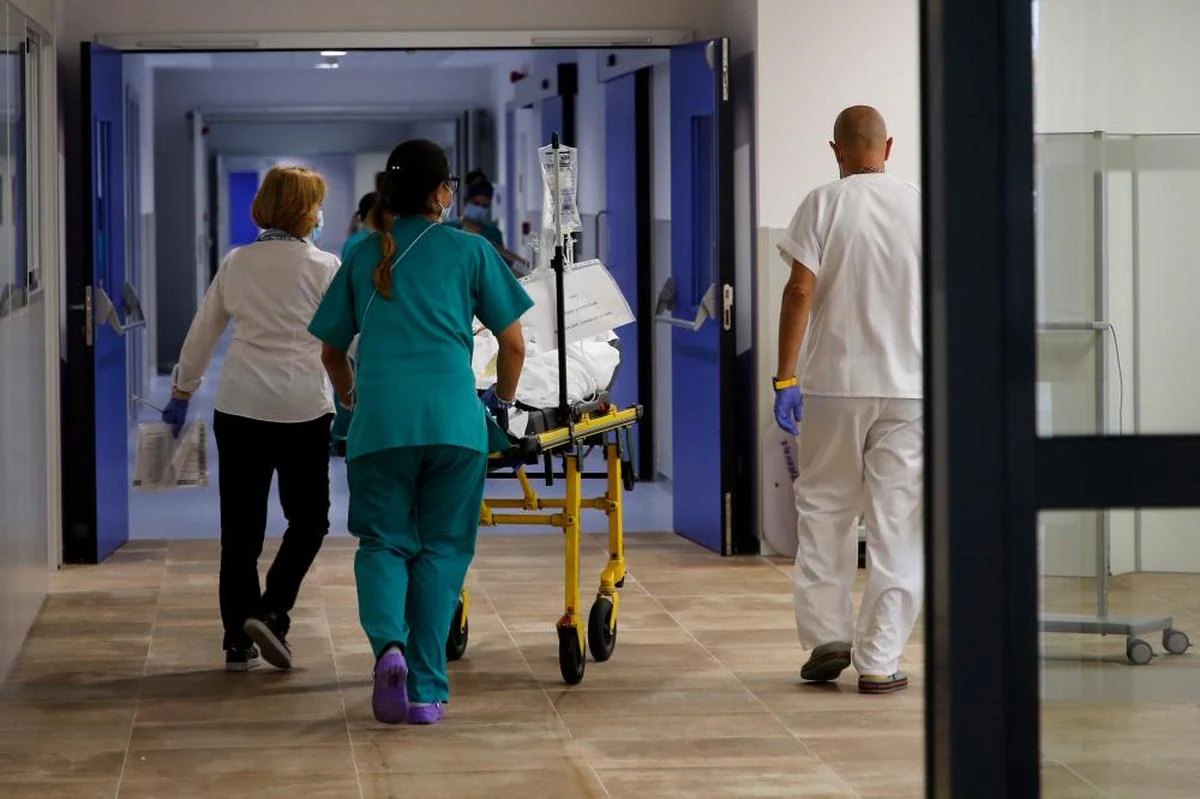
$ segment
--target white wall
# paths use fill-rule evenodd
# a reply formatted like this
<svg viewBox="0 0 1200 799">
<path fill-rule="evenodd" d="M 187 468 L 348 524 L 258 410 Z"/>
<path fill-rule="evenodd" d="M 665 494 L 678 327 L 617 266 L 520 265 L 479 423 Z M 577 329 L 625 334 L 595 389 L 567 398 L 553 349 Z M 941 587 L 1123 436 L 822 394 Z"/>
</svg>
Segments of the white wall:
<svg viewBox="0 0 1200 799">
<path fill-rule="evenodd" d="M 757 368 L 758 386 L 766 386 L 777 365 L 778 305 L 788 273 L 774 246 L 803 197 L 817 186 L 838 178 L 836 166 L 828 145 L 836 116 L 846 105 L 871 104 L 883 113 L 895 142 L 889 170 L 901 178 L 919 184 L 921 155 L 918 0 L 758 0 L 755 58 L 756 111 L 757 235 L 755 268 Z M 770 391 L 759 391 L 758 420 L 770 419 Z M 775 501 L 760 491 L 762 502 Z"/>
<path fill-rule="evenodd" d="M 375 191 L 375 178 L 376 174 L 385 170 L 390 152 L 379 152 L 359 153 L 354 156 L 354 192 L 356 200 L 367 194 Z"/>
<path fill-rule="evenodd" d="M 1200 384 L 1200 367 L 1191 344 L 1200 333 L 1191 300 L 1196 290 L 1194 223 L 1200 191 L 1200 139 L 1142 140 L 1132 158 L 1102 154 L 1086 163 L 1086 169 L 1106 171 L 1107 207 L 1104 211 L 1107 273 L 1105 308 L 1089 309 L 1115 323 L 1125 361 L 1125 432 L 1200 433 L 1200 408 L 1193 399 Z M 1105 131 L 1115 134 L 1200 134 L 1200 109 L 1193 78 L 1200 70 L 1200 55 L 1192 36 L 1200 27 L 1200 4 L 1186 0 L 1038 0 L 1038 47 L 1035 57 L 1035 125 L 1040 134 Z M 1114 573 L 1132 570 L 1200 571 L 1200 540 L 1193 532 L 1200 523 L 1200 511 L 1114 512 L 1112 566 Z M 1071 385 L 1093 385 L 1089 357 L 1072 362 L 1061 344 L 1052 353 L 1040 347 L 1039 379 L 1047 382 L 1056 406 L 1052 414 L 1062 433 L 1084 423 L 1095 409 L 1069 390 Z M 1094 571 L 1094 527 L 1089 514 L 1053 514 L 1046 528 L 1047 572 Z M 1039 260 L 1039 277 L 1049 305 L 1062 305 L 1089 289 L 1070 272 L 1078 261 L 1090 258 L 1089 241 L 1082 235 L 1072 251 L 1067 244 Z M 1044 236 L 1083 226 L 1087 197 L 1065 197 L 1060 190 L 1058 203 L 1040 224 Z M 1106 411 L 1110 432 L 1117 432 L 1115 363 L 1110 362 L 1111 380 Z"/>
<path fill-rule="evenodd" d="M 43 272 L 43 291 L 34 294 L 27 305 L 0 320 L 0 513 L 0 679 L 8 669 L 44 599 L 49 570 L 57 565 L 55 552 L 60 514 L 58 382 L 59 378 L 59 309 L 60 273 L 58 267 L 58 148 L 53 40 L 46 40 L 46 59 L 42 62 L 44 127 L 40 141 L 43 156 L 42 239 L 27 242 L 30 250 L 39 249 Z M 33 22 L 50 32 L 54 31 L 54 4 L 48 0 L 20 0 L 14 7 L 31 15 Z M 19 35 L 24 22 L 15 12 L 4 15 L 13 35 Z M 12 267 L 13 263 L 0 264 L 0 270 Z"/>
</svg>

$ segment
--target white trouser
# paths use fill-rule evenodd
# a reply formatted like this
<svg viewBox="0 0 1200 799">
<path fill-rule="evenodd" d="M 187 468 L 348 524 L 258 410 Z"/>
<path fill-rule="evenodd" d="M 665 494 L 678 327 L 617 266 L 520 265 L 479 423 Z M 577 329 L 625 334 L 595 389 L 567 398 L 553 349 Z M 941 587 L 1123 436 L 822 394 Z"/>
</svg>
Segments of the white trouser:
<svg viewBox="0 0 1200 799">
<path fill-rule="evenodd" d="M 798 515 L 798 547 L 795 565 L 795 612 L 800 641 L 806 649 L 833 642 L 852 643 L 854 668 L 861 674 L 890 675 L 898 671 L 900 657 L 915 624 L 923 598 L 923 403 L 919 400 L 900 400 L 806 396 L 798 454 L 799 475 L 794 485 Z M 866 513 L 867 559 L 866 584 L 856 631 L 852 593 L 858 564 L 857 516 Z"/>
</svg>

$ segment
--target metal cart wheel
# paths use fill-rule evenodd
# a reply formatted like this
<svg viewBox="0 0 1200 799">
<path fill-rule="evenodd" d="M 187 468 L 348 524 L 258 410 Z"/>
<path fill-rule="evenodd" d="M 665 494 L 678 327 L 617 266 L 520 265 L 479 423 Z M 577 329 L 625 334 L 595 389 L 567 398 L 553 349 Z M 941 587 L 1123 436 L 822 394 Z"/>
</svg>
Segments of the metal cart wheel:
<svg viewBox="0 0 1200 799">
<path fill-rule="evenodd" d="M 565 683 L 570 686 L 578 685 L 583 680 L 586 663 L 586 657 L 578 630 L 573 627 L 559 627 L 558 631 L 559 643 L 559 655 L 560 671 Z"/>
<path fill-rule="evenodd" d="M 588 647 L 591 651 L 593 659 L 597 662 L 606 662 L 611 658 L 616 645 L 617 633 L 617 628 L 613 619 L 614 605 L 611 598 L 602 594 L 598 596 L 592 607 L 589 615 L 588 630 Z"/>
<path fill-rule="evenodd" d="M 1130 637 L 1127 641 L 1126 652 L 1129 662 L 1134 665 L 1145 665 L 1150 663 L 1154 657 L 1154 653 L 1150 644 L 1143 639 Z"/>
<path fill-rule="evenodd" d="M 465 609 L 461 597 L 458 602 L 447 640 L 446 647 L 447 661 L 454 662 L 462 659 L 468 649 L 469 633 L 469 620 L 465 615 Z"/>
<path fill-rule="evenodd" d="M 1187 652 L 1190 647 L 1190 640 L 1186 633 L 1175 629 L 1169 628 L 1163 631 L 1162 644 L 1165 651 L 1172 655 L 1181 655 Z"/>
</svg>

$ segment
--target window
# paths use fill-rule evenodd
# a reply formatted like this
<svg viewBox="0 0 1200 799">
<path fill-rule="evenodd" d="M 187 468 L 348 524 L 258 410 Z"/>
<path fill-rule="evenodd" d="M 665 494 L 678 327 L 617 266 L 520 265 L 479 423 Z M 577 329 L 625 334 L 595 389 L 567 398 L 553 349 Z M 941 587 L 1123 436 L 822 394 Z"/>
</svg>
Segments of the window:
<svg viewBox="0 0 1200 799">
<path fill-rule="evenodd" d="M 44 196 L 44 151 L 42 139 L 44 130 L 42 101 L 42 64 L 45 50 L 37 30 L 28 29 L 24 45 L 24 81 L 25 151 L 24 156 L 25 178 L 25 229 L 26 233 L 25 262 L 27 292 L 32 294 L 42 288 L 42 249 L 43 241 L 42 208 Z"/>
</svg>

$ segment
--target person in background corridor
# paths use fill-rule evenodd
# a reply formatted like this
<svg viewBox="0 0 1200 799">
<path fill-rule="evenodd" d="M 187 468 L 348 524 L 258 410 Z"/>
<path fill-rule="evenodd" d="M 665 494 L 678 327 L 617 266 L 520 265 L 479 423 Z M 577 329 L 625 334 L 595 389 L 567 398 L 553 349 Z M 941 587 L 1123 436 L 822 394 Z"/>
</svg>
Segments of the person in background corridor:
<svg viewBox="0 0 1200 799">
<path fill-rule="evenodd" d="M 341 258 L 343 262 L 348 259 L 349 254 L 357 245 L 370 236 L 372 231 L 369 224 L 368 217 L 376 202 L 377 192 L 370 192 L 361 198 L 356 212 L 353 218 L 351 231 L 341 250 Z"/>
<path fill-rule="evenodd" d="M 448 225 L 482 236 L 489 241 L 514 272 L 520 274 L 528 265 L 524 258 L 506 248 L 501 230 L 495 223 L 492 216 L 492 205 L 495 194 L 494 186 L 482 171 L 477 170 L 468 174 L 465 180 L 464 191 L 464 205 L 461 219 L 448 221 Z"/>
<path fill-rule="evenodd" d="M 888 693 L 908 686 L 899 661 L 919 614 L 923 590 L 923 381 L 921 285 L 921 197 L 917 188 L 885 173 L 893 142 L 878 111 L 865 105 L 846 108 L 835 121 L 833 147 L 841 179 L 815 189 L 802 202 L 779 249 L 791 272 L 781 307 L 778 371 L 774 379 L 776 421 L 787 433 L 800 434 L 795 495 L 799 516 L 795 579 L 795 614 L 801 644 L 812 653 L 800 672 L 803 681 L 831 682 L 853 663 L 863 693 Z M 868 553 L 865 592 L 856 626 L 851 593 L 857 569 L 856 517 L 865 511 Z M 795 370 L 803 348 L 804 356 L 800 380 Z"/>
<path fill-rule="evenodd" d="M 445 640 L 475 547 L 492 430 L 508 441 L 486 414 L 513 405 L 525 355 L 520 319 L 533 303 L 489 242 L 446 225 L 456 186 L 444 150 L 433 141 L 411 140 L 394 149 L 370 222 L 376 233 L 357 247 L 337 274 L 309 327 L 324 344 L 323 358 L 341 403 L 353 412 L 346 449 L 350 501 L 348 527 L 359 543 L 355 563 L 360 619 L 375 654 L 373 711 L 381 723 L 435 724 L 442 719 L 449 697 Z M 471 362 L 476 318 L 498 338 L 497 383 L 479 399 Z M 353 370 L 346 353 L 357 335 L 357 361 Z"/>
<path fill-rule="evenodd" d="M 219 590 L 228 671 L 248 671 L 258 666 L 260 654 L 276 668 L 290 669 L 293 656 L 286 638 L 299 589 L 329 530 L 329 486 L 330 426 L 335 407 L 321 360 L 321 344 L 306 328 L 339 266 L 338 258 L 317 248 L 326 183 L 319 173 L 300 167 L 275 167 L 265 177 L 251 209 L 256 223 L 264 231 L 255 243 L 230 251 L 214 278 L 191 325 L 174 371 L 172 397 L 162 417 L 179 432 L 186 420 L 190 397 L 199 387 L 227 325 L 233 321 L 234 335 L 221 372 L 213 426 L 218 452 L 221 535 Z M 265 594 L 261 590 L 257 568 L 265 537 L 272 476 L 278 476 L 279 499 L 289 525 L 267 577 Z"/>
</svg>

